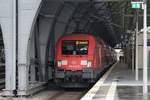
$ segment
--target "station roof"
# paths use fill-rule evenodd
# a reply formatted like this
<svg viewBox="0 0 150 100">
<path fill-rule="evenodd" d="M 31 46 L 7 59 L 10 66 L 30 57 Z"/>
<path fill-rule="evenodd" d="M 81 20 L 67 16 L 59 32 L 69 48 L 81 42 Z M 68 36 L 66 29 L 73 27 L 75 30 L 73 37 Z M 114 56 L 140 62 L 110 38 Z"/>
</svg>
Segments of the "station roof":
<svg viewBox="0 0 150 100">
<path fill-rule="evenodd" d="M 53 3 L 54 5 L 59 3 L 70 8 L 74 10 L 74 13 L 69 20 L 75 21 L 73 22 L 77 25 L 74 26 L 76 26 L 74 30 L 78 30 L 82 31 L 89 32 L 104 39 L 106 42 L 112 46 L 114 46 L 119 43 L 123 41 L 125 37 L 129 37 L 132 36 L 125 31 L 128 30 L 133 31 L 135 30 L 136 14 L 138 11 L 139 15 L 139 30 L 142 29 L 143 25 L 143 10 L 141 9 L 136 10 L 131 8 L 131 0 L 45 0 L 47 6 L 43 6 L 43 8 L 46 7 L 51 7 L 53 6 L 48 6 L 49 3 Z M 150 1 L 148 0 L 147 0 L 148 4 L 148 25 L 150 25 L 150 8 L 149 10 Z M 50 11 L 53 11 L 49 13 L 51 13 L 54 11 L 52 10 Z M 44 14 L 43 11 L 42 14 Z"/>
</svg>

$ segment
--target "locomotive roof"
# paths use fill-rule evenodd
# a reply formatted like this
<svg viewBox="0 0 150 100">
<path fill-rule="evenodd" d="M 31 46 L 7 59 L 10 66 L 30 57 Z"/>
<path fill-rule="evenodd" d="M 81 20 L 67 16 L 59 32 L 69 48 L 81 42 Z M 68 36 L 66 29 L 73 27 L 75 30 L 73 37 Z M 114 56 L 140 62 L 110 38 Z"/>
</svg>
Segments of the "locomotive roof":
<svg viewBox="0 0 150 100">
<path fill-rule="evenodd" d="M 81 40 L 82 39 L 91 39 L 96 41 L 104 45 L 109 45 L 103 41 L 104 40 L 99 37 L 97 37 L 89 33 L 88 33 L 74 32 L 70 34 L 66 34 L 64 35 L 59 38 L 59 41 L 64 40 L 69 40 L 73 39 L 73 40 L 77 38 L 77 39 Z M 74 36 L 75 36 L 75 37 L 74 38 Z"/>
<path fill-rule="evenodd" d="M 64 39 L 70 38 L 76 36 L 74 37 L 79 37 L 79 39 L 90 38 L 96 39 L 95 36 L 94 36 L 90 34 L 78 33 L 74 33 L 70 34 L 64 35 L 59 38 Z"/>
<path fill-rule="evenodd" d="M 96 41 L 103 45 L 104 46 L 109 46 L 102 38 L 94 36 L 94 35 L 87 33 L 89 34 L 85 33 L 87 34 L 83 33 L 80 33 L 79 32 L 75 33 L 69 34 L 64 35 L 59 38 L 57 43 L 61 42 L 63 40 L 88 40 L 86 39 L 90 40 L 88 39 Z"/>
</svg>

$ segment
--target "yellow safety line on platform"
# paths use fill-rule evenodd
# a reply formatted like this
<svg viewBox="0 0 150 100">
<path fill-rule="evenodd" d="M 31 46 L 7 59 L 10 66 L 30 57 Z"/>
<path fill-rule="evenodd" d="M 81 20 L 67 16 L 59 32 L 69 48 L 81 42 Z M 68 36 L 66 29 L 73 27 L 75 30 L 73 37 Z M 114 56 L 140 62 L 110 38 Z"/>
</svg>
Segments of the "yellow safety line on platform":
<svg viewBox="0 0 150 100">
<path fill-rule="evenodd" d="M 103 77 L 99 79 L 101 80 L 97 80 L 99 81 L 86 93 L 87 94 L 80 99 L 82 100 L 92 100 L 94 96 L 95 96 L 97 92 L 104 82 L 108 76 L 115 67 L 117 63 L 116 63 L 102 76 Z"/>
<path fill-rule="evenodd" d="M 105 100 L 115 100 L 116 89 L 117 87 L 117 82 L 112 82 L 111 87 L 109 89 Z"/>
</svg>

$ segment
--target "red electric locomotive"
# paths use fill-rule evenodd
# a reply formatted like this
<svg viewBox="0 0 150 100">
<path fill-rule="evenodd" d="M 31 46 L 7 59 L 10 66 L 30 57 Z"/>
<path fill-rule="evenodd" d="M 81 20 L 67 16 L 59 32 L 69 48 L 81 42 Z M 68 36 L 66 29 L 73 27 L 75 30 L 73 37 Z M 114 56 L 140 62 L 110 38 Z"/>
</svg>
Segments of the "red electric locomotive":
<svg viewBox="0 0 150 100">
<path fill-rule="evenodd" d="M 94 36 L 87 34 L 78 33 L 74 33 L 74 34 L 67 35 L 60 37 L 56 44 L 56 48 L 55 65 L 55 71 L 54 78 L 56 83 L 74 83 L 80 83 L 84 82 L 88 83 L 95 82 L 98 78 L 100 74 L 102 71 L 113 63 L 114 63 L 114 55 L 111 53 L 114 53 L 112 48 L 110 46 L 106 45 L 104 41 L 102 39 L 94 37 Z"/>
</svg>

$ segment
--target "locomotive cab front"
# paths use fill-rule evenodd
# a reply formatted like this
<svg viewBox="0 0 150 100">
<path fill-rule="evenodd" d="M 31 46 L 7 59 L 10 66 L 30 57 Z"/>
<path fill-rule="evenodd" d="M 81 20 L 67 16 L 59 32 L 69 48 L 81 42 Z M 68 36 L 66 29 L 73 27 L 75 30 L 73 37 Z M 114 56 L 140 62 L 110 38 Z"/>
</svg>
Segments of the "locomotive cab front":
<svg viewBox="0 0 150 100">
<path fill-rule="evenodd" d="M 94 61 L 93 52 L 94 54 L 95 41 L 93 37 L 92 40 L 90 36 L 90 39 L 88 36 L 86 39 L 85 35 L 82 39 L 82 35 L 80 36 L 73 36 L 62 38 L 62 39 L 58 41 L 56 49 L 57 49 L 55 64 L 56 65 L 55 72 L 55 78 L 58 79 L 62 79 L 66 81 L 82 81 L 88 79 L 93 79 L 94 77 L 93 70 L 94 66 L 93 59 Z"/>
</svg>

